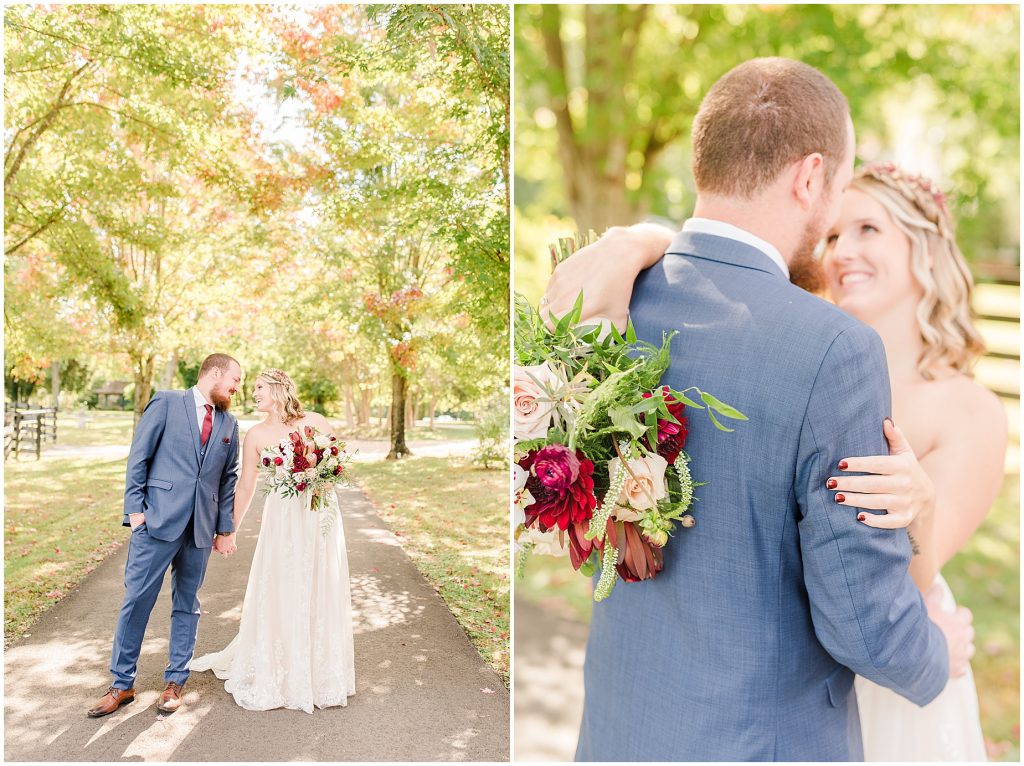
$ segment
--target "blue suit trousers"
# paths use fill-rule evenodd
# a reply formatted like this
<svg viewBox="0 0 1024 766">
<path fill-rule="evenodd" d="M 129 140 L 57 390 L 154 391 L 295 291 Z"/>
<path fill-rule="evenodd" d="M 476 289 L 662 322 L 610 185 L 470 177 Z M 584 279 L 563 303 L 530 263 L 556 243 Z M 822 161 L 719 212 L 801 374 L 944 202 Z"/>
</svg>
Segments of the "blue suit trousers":
<svg viewBox="0 0 1024 766">
<path fill-rule="evenodd" d="M 172 541 L 166 541 L 150 536 L 144 523 L 132 531 L 125 573 L 125 597 L 121 608 L 114 638 L 111 665 L 114 687 L 124 689 L 133 688 L 142 643 L 149 618 L 162 586 L 166 571 L 170 566 L 172 604 L 169 661 L 165 671 L 165 681 L 184 684 L 189 675 L 188 667 L 193 656 L 200 613 L 200 603 L 197 594 L 205 576 L 211 548 L 198 548 L 194 541 L 193 521 L 191 519 L 179 537 Z"/>
</svg>

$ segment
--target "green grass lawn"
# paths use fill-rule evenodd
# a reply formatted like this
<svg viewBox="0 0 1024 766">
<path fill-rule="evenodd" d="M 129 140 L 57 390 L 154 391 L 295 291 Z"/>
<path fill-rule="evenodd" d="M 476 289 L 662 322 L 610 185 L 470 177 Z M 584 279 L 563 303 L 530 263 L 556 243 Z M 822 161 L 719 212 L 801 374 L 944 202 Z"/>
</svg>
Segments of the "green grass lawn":
<svg viewBox="0 0 1024 766">
<path fill-rule="evenodd" d="M 943 573 L 960 604 L 970 607 L 974 615 L 977 651 L 972 666 L 979 694 L 982 723 L 991 759 L 1013 763 L 1020 761 L 1019 702 L 1019 630 L 1020 576 L 1019 474 L 1008 474 L 1001 492 L 983 525 L 963 549 L 945 568 Z M 557 611 L 564 616 L 589 622 L 592 606 L 590 581 L 573 572 L 567 558 L 529 557 L 522 579 L 516 581 L 516 595 Z"/>
<path fill-rule="evenodd" d="M 93 458 L 45 458 L 38 460 L 9 461 L 5 466 L 4 558 L 5 564 L 4 599 L 5 647 L 24 634 L 35 619 L 79 582 L 128 537 L 127 530 L 121 527 L 121 509 L 124 486 L 125 460 L 97 460 Z"/>
<path fill-rule="evenodd" d="M 509 660 L 509 572 L 507 496 L 507 471 L 486 470 L 456 458 L 413 457 L 400 461 L 359 464 L 354 469 L 355 478 L 375 504 L 382 518 L 400 536 L 404 549 L 446 603 L 482 655 L 508 684 Z"/>
</svg>

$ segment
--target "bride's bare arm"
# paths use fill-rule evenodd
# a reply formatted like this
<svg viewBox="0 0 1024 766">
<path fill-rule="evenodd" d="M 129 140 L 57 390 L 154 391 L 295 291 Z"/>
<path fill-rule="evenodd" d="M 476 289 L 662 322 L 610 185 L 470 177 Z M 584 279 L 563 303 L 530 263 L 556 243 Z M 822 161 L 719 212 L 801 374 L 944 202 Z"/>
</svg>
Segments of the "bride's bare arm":
<svg viewBox="0 0 1024 766">
<path fill-rule="evenodd" d="M 633 285 L 640 272 L 656 263 L 663 255 L 673 236 L 672 230 L 658 224 L 642 223 L 626 227 L 612 227 L 596 242 L 581 249 L 557 266 L 549 282 L 541 312 L 546 318 L 549 312 L 561 317 L 571 309 L 582 289 L 584 297 L 582 320 L 604 317 L 621 329 L 625 327 Z"/>
<path fill-rule="evenodd" d="M 935 505 L 932 522 L 915 520 L 907 529 L 916 544 L 917 553 L 912 560 L 910 571 L 919 587 L 931 584 L 939 571 L 966 543 L 985 518 L 1002 485 L 1007 437 L 1007 419 L 1002 405 L 994 395 L 977 387 L 977 396 L 965 396 L 961 407 L 952 408 L 946 415 L 949 419 L 943 430 L 945 436 L 936 447 L 921 459 L 921 464 L 933 481 L 935 490 Z"/>
<path fill-rule="evenodd" d="M 258 470 L 259 454 L 258 439 L 251 430 L 245 436 L 242 446 L 242 467 L 240 476 L 235 489 L 233 516 L 234 528 L 236 532 L 240 529 L 241 523 L 251 503 L 255 490 Z"/>
</svg>

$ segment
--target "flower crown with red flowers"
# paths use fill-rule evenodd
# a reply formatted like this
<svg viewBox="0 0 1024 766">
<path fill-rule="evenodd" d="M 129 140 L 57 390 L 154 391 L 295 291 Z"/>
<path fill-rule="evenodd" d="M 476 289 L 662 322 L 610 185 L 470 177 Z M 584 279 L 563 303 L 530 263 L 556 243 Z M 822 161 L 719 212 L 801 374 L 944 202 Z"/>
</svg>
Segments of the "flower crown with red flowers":
<svg viewBox="0 0 1024 766">
<path fill-rule="evenodd" d="M 855 174 L 854 179 L 870 178 L 880 182 L 897 192 L 916 205 L 926 217 L 935 224 L 942 236 L 948 236 L 950 232 L 950 214 L 945 195 L 934 182 L 924 176 L 909 173 L 891 162 L 869 164 L 860 168 Z"/>
</svg>

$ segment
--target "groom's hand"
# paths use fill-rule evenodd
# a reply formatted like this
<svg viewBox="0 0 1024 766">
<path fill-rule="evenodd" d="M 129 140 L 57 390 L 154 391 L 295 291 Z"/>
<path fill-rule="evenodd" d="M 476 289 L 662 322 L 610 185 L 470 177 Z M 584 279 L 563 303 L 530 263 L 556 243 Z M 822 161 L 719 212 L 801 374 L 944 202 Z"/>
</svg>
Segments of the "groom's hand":
<svg viewBox="0 0 1024 766">
<path fill-rule="evenodd" d="M 223 535 L 217 535 L 214 539 L 214 550 L 220 554 L 226 557 L 234 553 L 236 549 L 235 540 L 235 533 Z"/>
<path fill-rule="evenodd" d="M 145 522 L 145 517 L 144 513 L 135 513 L 129 514 L 129 523 L 131 530 L 135 530 L 139 526 Z"/>
<path fill-rule="evenodd" d="M 945 611 L 942 607 L 943 592 L 937 587 L 933 587 L 924 595 L 930 618 L 942 631 L 946 639 L 949 658 L 949 674 L 951 678 L 965 675 L 969 666 L 969 662 L 976 652 L 973 641 L 975 634 L 972 624 L 973 616 L 970 610 L 965 607 L 959 607 L 952 613 Z"/>
</svg>

